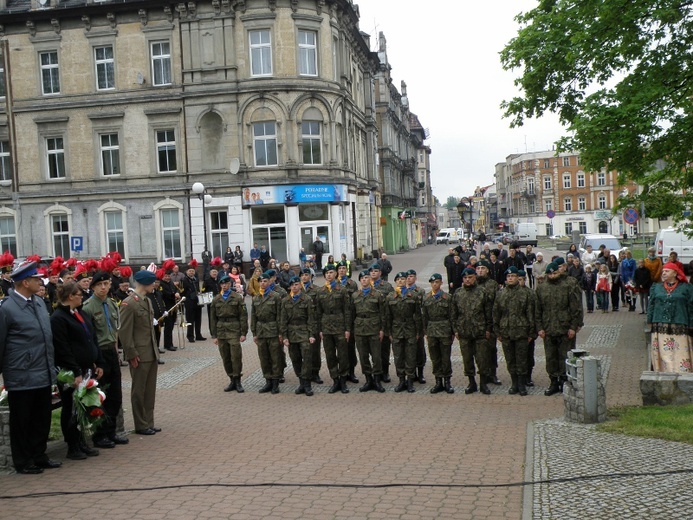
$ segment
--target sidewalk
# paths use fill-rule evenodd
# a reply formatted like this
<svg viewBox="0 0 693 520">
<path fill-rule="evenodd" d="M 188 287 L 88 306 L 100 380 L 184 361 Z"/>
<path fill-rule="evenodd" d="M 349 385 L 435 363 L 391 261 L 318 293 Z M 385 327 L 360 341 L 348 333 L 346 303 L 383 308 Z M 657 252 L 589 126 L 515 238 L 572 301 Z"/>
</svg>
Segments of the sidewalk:
<svg viewBox="0 0 693 520">
<path fill-rule="evenodd" d="M 433 382 L 429 363 L 426 368 L 427 385 L 416 385 L 416 394 L 395 394 L 390 383 L 385 394 L 357 392 L 358 385 L 350 385 L 351 393 L 328 395 L 329 381 L 324 363 L 321 374 L 325 382 L 312 398 L 292 394 L 298 382 L 290 367 L 280 395 L 257 394 L 263 382 L 253 340 L 244 343 L 244 395 L 222 392 L 227 381 L 215 346 L 208 340 L 162 356 L 167 363 L 159 368 L 156 419 L 163 432 L 148 438 L 131 433 L 129 445 L 101 451 L 101 456 L 85 461 L 65 461 L 64 442 L 51 443 L 50 456 L 64 461 L 63 467 L 34 477 L 13 474 L 0 476 L 1 497 L 48 493 L 56 495 L 0 500 L 0 518 L 72 518 L 88 509 L 110 520 L 159 519 L 360 518 L 515 519 L 523 518 L 523 494 L 530 493 L 524 504 L 524 518 L 556 518 L 582 495 L 583 483 L 509 486 L 527 480 L 560 478 L 568 455 L 594 452 L 598 458 L 582 456 L 574 473 L 603 473 L 608 459 L 595 451 L 599 444 L 608 445 L 588 428 L 563 424 L 563 402 L 561 396 L 545 397 L 542 393 L 548 385 L 541 342 L 537 347 L 536 386 L 527 397 L 507 395 L 509 377 L 500 356 L 499 376 L 505 385 L 493 387 L 491 396 L 463 394 L 464 380 L 458 343 L 453 346 L 454 395 L 429 394 Z M 642 332 L 642 315 L 622 312 L 605 315 L 589 313 L 585 329 L 578 335 L 578 344 L 608 361 L 607 404 L 639 404 L 638 378 L 647 360 Z M 415 268 L 423 288 L 432 272 L 444 272 L 442 263 L 447 247 L 426 246 L 405 254 L 390 256 L 395 272 Z M 590 494 L 620 495 L 623 479 L 591 482 Z M 595 499 L 595 504 L 608 504 L 596 518 L 627 517 L 603 498 Z M 132 428 L 128 393 L 125 389 L 126 426 Z M 664 495 L 651 485 L 641 496 Z M 587 432 L 576 448 L 570 440 L 582 438 L 570 430 Z M 671 467 L 652 456 L 658 470 Z M 631 440 L 616 436 L 621 447 Z M 123 370 L 124 381 L 129 381 L 128 370 Z"/>
</svg>

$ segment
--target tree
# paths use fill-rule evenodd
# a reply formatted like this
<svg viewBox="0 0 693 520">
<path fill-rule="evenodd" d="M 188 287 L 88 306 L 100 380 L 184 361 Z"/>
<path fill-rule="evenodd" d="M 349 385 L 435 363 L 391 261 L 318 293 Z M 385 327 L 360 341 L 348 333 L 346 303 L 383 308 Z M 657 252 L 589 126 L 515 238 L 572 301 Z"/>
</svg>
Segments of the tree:
<svg viewBox="0 0 693 520">
<path fill-rule="evenodd" d="M 447 199 L 446 203 L 443 205 L 448 209 L 456 209 L 457 205 L 459 202 L 458 198 L 457 198 L 453 196 L 449 196 Z"/>
<path fill-rule="evenodd" d="M 521 26 L 516 37 L 512 39 L 501 53 L 501 62 L 505 70 L 521 69 L 521 76 L 514 82 L 520 89 L 520 95 L 501 104 L 513 127 L 521 126 L 526 118 L 541 117 L 546 111 L 556 113 L 570 132 L 556 143 L 559 151 L 579 150 L 582 163 L 588 171 L 617 170 L 621 185 L 631 180 L 643 187 L 642 194 L 621 197 L 619 207 L 632 207 L 644 203 L 647 217 L 683 219 L 683 212 L 693 205 L 693 51 L 693 2 L 682 0 L 644 0 L 637 2 L 621 0 L 541 0 L 536 8 L 515 18 Z"/>
</svg>

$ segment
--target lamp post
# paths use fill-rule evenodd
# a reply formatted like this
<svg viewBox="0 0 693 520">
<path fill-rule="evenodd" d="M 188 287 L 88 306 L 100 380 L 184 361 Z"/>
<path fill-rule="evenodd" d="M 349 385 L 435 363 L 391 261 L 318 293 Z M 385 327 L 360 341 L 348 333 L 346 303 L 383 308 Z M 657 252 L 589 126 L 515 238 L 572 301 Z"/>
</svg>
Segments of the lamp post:
<svg viewBox="0 0 693 520">
<path fill-rule="evenodd" d="M 206 213 L 205 206 L 212 202 L 212 196 L 205 192 L 205 186 L 200 182 L 195 182 L 192 186 L 191 190 L 194 194 L 198 196 L 202 203 L 204 242 L 204 250 L 208 252 L 207 232 L 206 217 Z"/>
<path fill-rule="evenodd" d="M 472 225 L 473 217 L 473 204 L 471 199 L 465 197 L 462 198 L 457 206 L 457 210 L 460 217 L 460 222 L 466 222 L 466 219 L 464 217 L 465 212 L 468 211 L 469 213 L 469 237 L 473 239 L 473 223 Z"/>
</svg>

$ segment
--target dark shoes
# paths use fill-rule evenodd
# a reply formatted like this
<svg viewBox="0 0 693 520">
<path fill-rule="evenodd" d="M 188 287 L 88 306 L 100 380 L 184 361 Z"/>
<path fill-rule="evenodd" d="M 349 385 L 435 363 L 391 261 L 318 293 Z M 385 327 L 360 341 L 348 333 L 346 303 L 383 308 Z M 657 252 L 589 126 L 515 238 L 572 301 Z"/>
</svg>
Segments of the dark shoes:
<svg viewBox="0 0 693 520">
<path fill-rule="evenodd" d="M 85 453 L 78 449 L 69 449 L 66 458 L 72 460 L 84 460 L 88 457 Z"/>
<path fill-rule="evenodd" d="M 165 350 L 170 351 L 177 351 L 178 349 L 178 348 L 174 346 L 169 346 L 171 347 L 165 347 Z"/>
<path fill-rule="evenodd" d="M 98 439 L 94 440 L 94 446 L 98 448 L 109 449 L 115 448 L 115 442 L 111 440 L 106 437 L 103 437 Z"/>
<path fill-rule="evenodd" d="M 129 443 L 129 439 L 127 437 L 117 436 L 119 435 L 114 435 L 108 438 L 116 445 L 125 445 Z"/>
<path fill-rule="evenodd" d="M 317 384 L 324 384 L 324 382 L 320 377 L 319 375 L 314 375 L 309 381 Z"/>
<path fill-rule="evenodd" d="M 34 465 L 40 469 L 53 469 L 58 468 L 62 466 L 62 462 L 52 460 L 48 458 L 46 458 L 46 459 L 38 461 Z"/>
<path fill-rule="evenodd" d="M 416 379 L 417 379 L 420 384 L 426 384 L 426 381 L 424 375 L 424 367 L 417 367 L 416 371 L 417 373 Z"/>
<path fill-rule="evenodd" d="M 42 468 L 35 465 L 29 465 L 31 466 L 27 466 L 16 468 L 16 472 L 19 474 L 38 474 L 43 473 L 44 470 Z"/>
<path fill-rule="evenodd" d="M 237 389 L 236 382 L 235 378 L 232 378 L 230 383 L 222 390 L 225 392 L 230 392 Z"/>
<path fill-rule="evenodd" d="M 138 434 L 143 435 L 155 435 L 156 433 L 155 429 L 147 428 L 142 430 L 138 430 L 134 431 Z"/>
<path fill-rule="evenodd" d="M 469 383 L 467 387 L 465 388 L 464 393 L 468 395 L 477 392 L 478 390 L 477 384 L 475 379 L 473 376 L 469 376 Z"/>
<path fill-rule="evenodd" d="M 187 337 L 187 341 L 190 343 L 194 343 L 195 341 L 196 340 L 192 337 Z"/>
<path fill-rule="evenodd" d="M 391 381 L 390 375 L 389 375 L 388 371 L 384 371 L 384 372 L 382 375 L 382 382 L 386 383 L 390 383 Z"/>
<path fill-rule="evenodd" d="M 205 341 L 207 338 L 200 336 L 196 337 L 195 339 L 198 341 Z"/>
<path fill-rule="evenodd" d="M 165 364 L 165 361 L 161 359 L 158 359 L 157 362 L 160 366 L 161 365 Z"/>
</svg>

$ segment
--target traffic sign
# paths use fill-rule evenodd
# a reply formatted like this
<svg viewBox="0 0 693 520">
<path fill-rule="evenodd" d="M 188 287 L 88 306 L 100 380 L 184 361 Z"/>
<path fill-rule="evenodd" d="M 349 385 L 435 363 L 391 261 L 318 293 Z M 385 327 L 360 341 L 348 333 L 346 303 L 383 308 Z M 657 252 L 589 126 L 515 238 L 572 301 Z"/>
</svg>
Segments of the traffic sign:
<svg viewBox="0 0 693 520">
<path fill-rule="evenodd" d="M 635 224 L 639 219 L 639 215 L 637 210 L 633 208 L 629 208 L 625 210 L 623 214 L 623 218 L 625 222 L 631 225 Z"/>
<path fill-rule="evenodd" d="M 83 249 L 83 237 L 79 236 L 72 236 L 70 239 L 70 247 L 71 251 L 82 251 Z"/>
<path fill-rule="evenodd" d="M 555 211 L 553 210 L 548 210 L 546 214 L 546 215 L 549 219 L 553 219 L 555 216 Z"/>
</svg>

